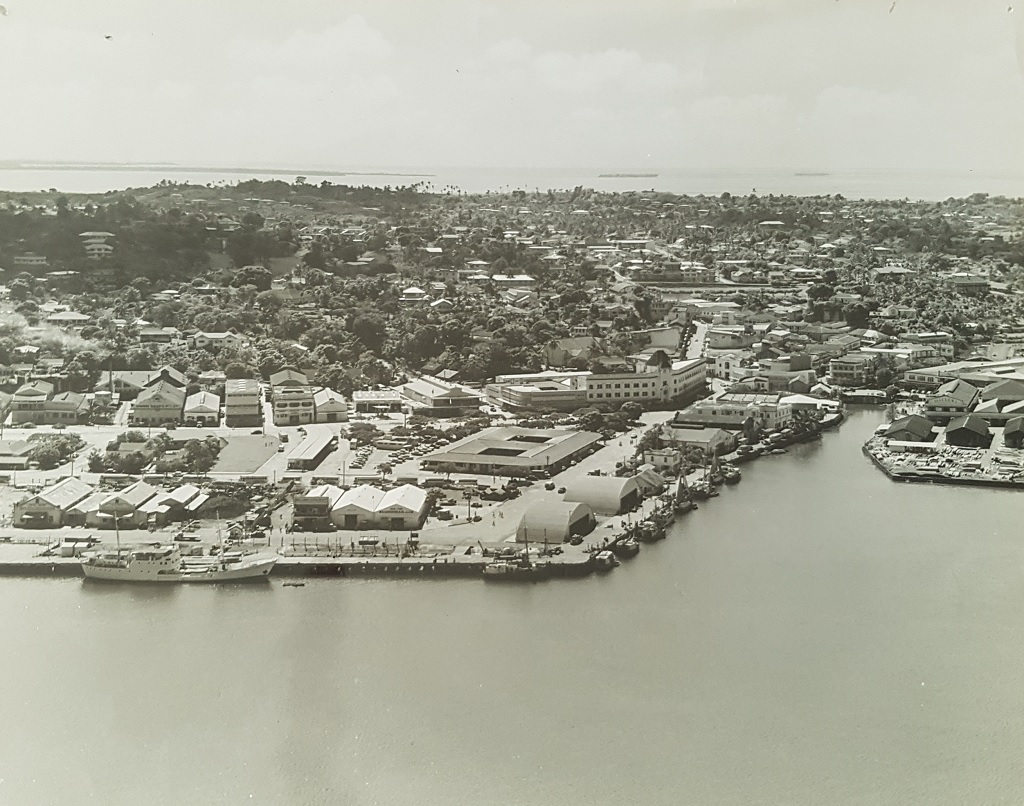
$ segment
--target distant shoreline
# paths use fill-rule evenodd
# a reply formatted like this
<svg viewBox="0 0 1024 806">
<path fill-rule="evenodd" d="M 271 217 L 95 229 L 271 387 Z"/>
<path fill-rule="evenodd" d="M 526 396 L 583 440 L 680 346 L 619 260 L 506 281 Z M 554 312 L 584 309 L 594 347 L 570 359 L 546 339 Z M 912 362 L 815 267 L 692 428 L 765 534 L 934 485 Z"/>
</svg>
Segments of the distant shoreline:
<svg viewBox="0 0 1024 806">
<path fill-rule="evenodd" d="M 107 171 L 142 172 L 197 173 L 242 174 L 297 176 L 386 176 L 424 178 L 434 177 L 436 174 L 372 171 L 363 172 L 351 171 L 243 167 L 193 166 L 159 163 L 55 163 L 0 162 L 0 170 L 17 171 L 65 171 L 69 172 L 88 171 L 100 172 Z"/>
<path fill-rule="evenodd" d="M 838 173 L 805 176 L 790 169 L 773 173 L 607 172 L 599 176 L 590 169 L 443 168 L 436 166 L 367 166 L 363 172 L 355 169 L 319 170 L 288 167 L 263 168 L 248 166 L 227 168 L 156 162 L 73 162 L 0 159 L 0 192 L 17 193 L 57 192 L 92 195 L 170 184 L 184 185 L 231 186 L 251 180 L 276 181 L 292 184 L 297 177 L 306 177 L 308 184 L 328 183 L 357 186 L 416 186 L 424 192 L 482 194 L 516 190 L 533 192 L 541 190 L 568 191 L 580 186 L 605 193 L 656 191 L 686 196 L 718 196 L 725 192 L 737 197 L 749 194 L 815 197 L 835 194 L 854 199 L 940 201 L 950 198 L 965 198 L 979 192 L 1010 198 L 1024 198 L 1024 175 L 983 176 L 978 175 Z"/>
</svg>

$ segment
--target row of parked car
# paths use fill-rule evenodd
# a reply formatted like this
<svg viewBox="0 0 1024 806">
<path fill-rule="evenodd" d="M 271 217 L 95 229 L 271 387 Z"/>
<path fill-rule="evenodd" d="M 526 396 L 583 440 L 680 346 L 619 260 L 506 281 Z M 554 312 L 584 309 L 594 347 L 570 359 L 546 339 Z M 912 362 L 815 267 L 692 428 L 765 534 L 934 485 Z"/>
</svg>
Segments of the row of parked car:
<svg viewBox="0 0 1024 806">
<path fill-rule="evenodd" d="M 370 456 L 372 454 L 373 448 L 369 446 L 362 446 L 356 452 L 356 458 L 352 460 L 349 466 L 352 469 L 360 469 L 364 467 Z"/>
<path fill-rule="evenodd" d="M 394 462 L 401 462 L 420 457 L 437 449 L 451 442 L 447 437 L 434 437 L 422 442 L 397 449 L 393 452 L 391 457 Z"/>
</svg>

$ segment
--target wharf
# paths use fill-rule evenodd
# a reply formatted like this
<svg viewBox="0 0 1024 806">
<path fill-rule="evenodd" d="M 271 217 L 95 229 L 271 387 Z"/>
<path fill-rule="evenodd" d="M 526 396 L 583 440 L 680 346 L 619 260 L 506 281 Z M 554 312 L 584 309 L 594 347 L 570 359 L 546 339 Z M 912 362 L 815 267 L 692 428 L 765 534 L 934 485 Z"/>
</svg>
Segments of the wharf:
<svg viewBox="0 0 1024 806">
<path fill-rule="evenodd" d="M 419 576 L 424 577 L 465 577 L 482 576 L 484 566 L 494 559 L 477 554 L 469 555 L 452 554 L 432 557 L 382 557 L 282 556 L 278 560 L 270 576 L 287 578 L 324 576 L 345 577 Z M 79 559 L 72 557 L 38 556 L 0 557 L 0 577 L 82 577 Z M 593 571 L 593 562 L 590 553 L 565 546 L 562 554 L 543 559 L 548 572 L 546 576 L 564 578 L 585 576 Z"/>
<path fill-rule="evenodd" d="M 34 556 L 15 558 L 0 558 L 0 576 L 19 577 L 82 577 L 80 561 L 76 558 Z"/>
<path fill-rule="evenodd" d="M 349 577 L 379 576 L 464 577 L 481 576 L 486 565 L 495 559 L 475 554 L 471 555 L 450 555 L 430 558 L 408 557 L 282 557 L 276 564 L 272 573 L 273 577 L 305 577 L 326 576 Z M 582 577 L 594 571 L 592 557 L 584 551 L 564 551 L 561 555 L 543 558 L 548 577 Z"/>
<path fill-rule="evenodd" d="M 880 446 L 870 441 L 862 446 L 862 452 L 891 480 L 897 482 L 911 482 L 963 486 L 971 486 L 1004 489 L 1024 490 L 1024 474 L 1017 474 L 1008 478 L 978 473 L 966 473 L 960 468 L 950 471 L 943 469 L 924 469 L 916 467 L 896 467 L 886 460 L 886 456 L 879 451 Z"/>
<path fill-rule="evenodd" d="M 271 578 L 362 577 L 434 578 L 485 577 L 484 568 L 495 562 L 528 562 L 540 572 L 533 579 L 584 577 L 596 569 L 595 556 L 606 549 L 626 557 L 636 555 L 636 548 L 625 544 L 630 538 L 646 543 L 665 538 L 677 517 L 696 508 L 695 499 L 702 500 L 718 494 L 714 487 L 727 479 L 697 470 L 686 481 L 688 492 L 666 490 L 661 496 L 649 498 L 635 511 L 610 518 L 601 526 L 610 530 L 606 536 L 600 531 L 591 532 L 587 545 L 562 544 L 535 556 L 532 550 L 527 561 L 526 547 L 512 549 L 512 536 L 503 539 L 503 530 L 492 511 L 490 525 L 484 522 L 424 531 L 420 539 L 428 538 L 415 547 L 396 542 L 392 550 L 385 542 L 383 555 L 377 554 L 381 547 L 363 548 L 331 541 L 318 534 L 301 533 L 301 546 L 293 533 L 290 546 L 285 547 L 283 537 L 278 561 L 271 574 Z M 78 558 L 38 554 L 42 548 L 71 537 L 63 529 L 30 541 L 8 542 L 12 539 L 0 537 L 0 577 L 82 577 Z M 789 434 L 785 444 L 816 438 L 821 430 L 836 426 L 843 420 L 841 411 L 825 419 L 809 432 Z M 536 490 L 524 495 L 522 505 L 543 505 L 544 495 Z M 600 461 L 587 461 L 575 469 L 580 476 L 602 467 Z M 145 542 L 168 537 L 141 532 L 130 537 L 128 542 Z M 214 539 L 212 532 L 202 544 Z M 746 457 L 735 456 L 737 463 Z"/>
</svg>

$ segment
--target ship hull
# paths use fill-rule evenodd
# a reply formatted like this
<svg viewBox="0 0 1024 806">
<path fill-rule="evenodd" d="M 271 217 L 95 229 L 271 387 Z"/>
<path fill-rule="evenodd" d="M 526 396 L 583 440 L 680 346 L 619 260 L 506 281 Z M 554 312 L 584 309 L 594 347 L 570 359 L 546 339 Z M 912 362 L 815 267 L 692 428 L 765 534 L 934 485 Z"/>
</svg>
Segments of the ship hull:
<svg viewBox="0 0 1024 806">
<path fill-rule="evenodd" d="M 159 573 L 142 572 L 128 568 L 115 567 L 93 566 L 82 564 L 83 572 L 86 578 L 106 582 L 134 582 L 157 583 L 163 584 L 181 582 L 180 571 L 176 570 Z"/>
<path fill-rule="evenodd" d="M 256 581 L 268 578 L 276 562 L 276 556 L 247 562 L 220 564 L 185 564 L 175 569 L 168 569 L 161 571 L 128 567 L 111 567 L 83 564 L 83 571 L 86 578 L 106 582 L 171 584 L 172 583 L 212 583 L 238 581 Z"/>
<path fill-rule="evenodd" d="M 268 578 L 276 562 L 276 558 L 272 557 L 249 562 L 229 563 L 224 566 L 219 565 L 209 569 L 185 567 L 182 572 L 181 581 L 192 583 L 204 583 L 228 581 L 255 581 Z"/>
</svg>

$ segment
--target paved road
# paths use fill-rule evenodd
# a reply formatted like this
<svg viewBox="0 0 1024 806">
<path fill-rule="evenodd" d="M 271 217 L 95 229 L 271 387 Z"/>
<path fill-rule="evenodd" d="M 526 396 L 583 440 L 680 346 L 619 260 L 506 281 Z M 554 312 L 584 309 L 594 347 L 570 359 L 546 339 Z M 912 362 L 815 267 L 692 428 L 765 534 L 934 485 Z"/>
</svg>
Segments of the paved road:
<svg viewBox="0 0 1024 806">
<path fill-rule="evenodd" d="M 686 358 L 691 359 L 703 357 L 706 353 L 707 333 L 709 327 L 706 323 L 698 321 L 695 326 L 695 332 L 690 342 L 687 347 Z"/>
</svg>

